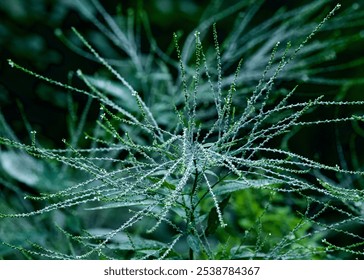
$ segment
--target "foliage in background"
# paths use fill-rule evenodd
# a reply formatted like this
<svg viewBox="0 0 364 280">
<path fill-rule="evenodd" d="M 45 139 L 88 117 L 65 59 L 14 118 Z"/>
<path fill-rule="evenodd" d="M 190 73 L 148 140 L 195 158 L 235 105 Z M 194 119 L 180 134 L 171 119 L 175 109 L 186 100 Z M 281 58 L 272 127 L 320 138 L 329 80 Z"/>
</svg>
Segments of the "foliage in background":
<svg viewBox="0 0 364 280">
<path fill-rule="evenodd" d="M 84 73 L 78 69 L 77 76 L 84 84 L 83 88 L 71 72 L 68 83 L 61 83 L 28 70 L 10 60 L 10 65 L 66 91 L 68 111 L 68 138 L 63 140 L 65 149 L 45 148 L 23 113 L 24 124 L 29 133 L 29 144 L 21 144 L 2 116 L 1 182 L 6 188 L 1 207 L 2 218 L 0 237 L 6 246 L 1 247 L 4 258 L 15 258 L 12 248 L 16 248 L 26 257 L 67 259 L 82 258 L 197 258 L 220 259 L 255 258 L 274 259 L 334 258 L 362 257 L 363 252 L 363 199 L 361 158 L 355 158 L 349 169 L 337 135 L 333 134 L 330 141 L 338 141 L 341 166 L 328 164 L 289 149 L 292 140 L 312 126 L 336 126 L 352 124 L 361 132 L 363 101 L 341 101 L 352 84 L 363 81 L 350 76 L 338 80 L 327 74 L 354 68 L 363 63 L 359 57 L 339 64 L 331 62 L 350 45 L 361 39 L 360 33 L 339 31 L 345 28 L 363 27 L 363 15 L 358 6 L 346 7 L 337 15 L 338 6 L 331 11 L 326 9 L 328 1 L 311 1 L 306 5 L 290 10 L 281 9 L 266 20 L 254 21 L 264 2 L 237 1 L 225 7 L 222 1 L 215 1 L 206 9 L 196 30 L 185 36 L 176 32 L 169 48 L 163 50 L 158 47 L 146 14 L 142 9 L 122 11 L 112 17 L 97 0 L 75 2 L 80 14 L 94 24 L 99 32 L 89 32 L 87 40 L 75 29 L 70 33 L 56 29 L 56 35 L 75 52 L 104 66 L 96 73 Z M 320 95 L 300 96 L 296 83 L 309 84 L 342 87 L 337 100 Z M 218 36 L 219 22 L 236 17 L 232 28 L 220 44 Z M 334 114 L 318 118 L 308 118 L 318 109 L 334 108 Z M 80 93 L 90 97 L 79 110 L 73 94 Z M 101 106 L 95 115 L 94 103 Z M 145 36 L 150 48 L 145 50 Z M 19 235 L 9 235 L 16 229 Z"/>
</svg>

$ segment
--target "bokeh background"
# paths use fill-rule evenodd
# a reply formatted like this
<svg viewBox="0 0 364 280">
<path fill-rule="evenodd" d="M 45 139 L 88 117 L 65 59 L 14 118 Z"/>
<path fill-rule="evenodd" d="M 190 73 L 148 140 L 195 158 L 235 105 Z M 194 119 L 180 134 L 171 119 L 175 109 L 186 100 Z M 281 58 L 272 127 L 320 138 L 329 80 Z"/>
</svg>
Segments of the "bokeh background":
<svg viewBox="0 0 364 280">
<path fill-rule="evenodd" d="M 71 27 L 75 27 L 109 58 L 123 58 L 123 52 L 110 49 L 105 45 L 105 39 L 100 37 L 95 27 L 84 14 L 75 0 L 0 0 L 0 111 L 7 123 L 22 142 L 30 143 L 30 138 L 26 125 L 28 121 L 37 132 L 37 138 L 44 146 L 57 148 L 62 146 L 61 139 L 69 137 L 67 127 L 68 115 L 67 98 L 63 90 L 49 85 L 26 74 L 11 68 L 6 60 L 10 58 L 20 65 L 58 81 L 67 83 L 71 73 L 80 68 L 90 74 L 99 72 L 101 67 L 98 63 L 80 55 L 69 47 L 56 34 L 60 29 L 66 37 L 72 37 Z M 119 10 L 126 15 L 133 9 L 143 8 L 150 22 L 151 32 L 160 49 L 167 52 L 171 45 L 173 32 L 178 32 L 184 38 L 197 27 L 210 4 L 219 1 L 175 0 L 123 1 L 106 0 L 101 3 L 110 14 L 115 14 Z M 340 163 L 350 169 L 364 168 L 364 124 L 358 121 L 337 126 L 329 125 L 324 127 L 308 129 L 293 136 L 289 144 L 292 150 L 302 155 L 317 159 L 326 164 Z M 317 36 L 335 36 L 339 38 L 342 33 L 357 34 L 357 39 L 348 43 L 326 66 L 343 64 L 354 61 L 353 66 L 343 71 L 325 72 L 330 79 L 352 80 L 341 84 L 320 84 L 307 80 L 303 82 L 295 80 L 282 82 L 282 87 L 291 88 L 299 82 L 298 97 L 313 98 L 324 93 L 328 100 L 364 100 L 364 88 L 363 84 L 364 70 L 362 58 L 364 54 L 364 14 L 356 25 L 342 28 L 335 34 L 321 34 Z M 251 1 L 251 5 L 263 2 L 251 23 L 252 27 L 268 19 L 280 9 L 292 9 L 314 1 L 284 1 L 268 0 L 266 1 Z M 235 18 L 240 15 L 238 10 L 236 14 L 217 22 L 220 42 L 230 33 Z M 14 209 L 20 204 L 20 192 L 15 192 L 1 180 L 0 185 L 3 200 L 12 201 L 12 196 L 16 197 L 13 203 Z M 354 106 L 347 112 L 338 111 L 334 112 L 313 112 L 311 117 L 325 119 L 325 113 L 328 117 L 339 116 L 354 112 L 359 115 L 364 113 L 364 108 Z M 364 9 L 364 0 L 342 0 L 343 10 L 354 7 L 359 11 Z M 81 109 L 88 100 L 82 96 L 76 96 L 75 101 Z M 142 51 L 148 51 L 150 42 L 142 36 Z M 223 1 L 222 7 L 236 4 L 238 0 Z M 326 11 L 335 6 L 336 1 L 327 1 Z M 27 192 L 32 191 L 23 183 L 19 189 Z M 2 255 L 10 254 L 8 248 Z M 136 77 L 125 77 L 132 80 Z"/>
<path fill-rule="evenodd" d="M 44 74 L 58 81 L 67 82 L 69 72 L 79 69 L 87 69 L 89 73 L 96 72 L 100 69 L 100 65 L 76 53 L 63 43 L 55 34 L 55 30 L 60 29 L 66 34 L 70 34 L 70 28 L 75 27 L 84 34 L 96 44 L 103 44 L 98 37 L 96 28 L 81 12 L 77 1 L 69 0 L 52 1 L 48 0 L 32 0 L 28 1 L 16 0 L 3 0 L 0 4 L 0 50 L 1 54 L 0 99 L 1 109 L 7 120 L 19 137 L 27 137 L 23 123 L 20 117 L 17 102 L 22 104 L 25 114 L 36 130 L 40 132 L 39 137 L 46 135 L 50 142 L 56 142 L 66 136 L 62 128 L 66 128 L 66 103 L 64 93 L 30 76 L 10 68 L 7 62 L 8 58 L 36 72 Z M 160 49 L 166 51 L 171 44 L 173 32 L 180 32 L 186 36 L 197 26 L 211 1 L 178 1 L 167 0 L 157 1 L 108 1 L 101 2 L 106 10 L 112 14 L 116 13 L 117 9 L 121 9 L 123 14 L 127 14 L 129 8 L 143 7 L 150 21 L 152 33 Z M 336 85 L 314 86 L 309 81 L 301 86 L 300 91 L 309 94 L 322 91 L 334 99 L 336 94 L 343 94 L 342 90 L 345 86 L 345 99 L 350 100 L 362 100 L 363 83 L 355 83 Z M 273 14 L 284 7 L 291 9 L 314 1 L 278 1 L 266 0 L 252 20 L 253 25 L 268 19 Z M 341 64 L 362 57 L 363 41 L 357 40 L 346 45 L 344 50 L 337 54 L 331 64 Z M 299 146 L 311 152 L 322 152 L 328 160 L 335 155 L 320 144 L 322 140 L 314 141 L 326 137 L 324 133 L 299 138 Z M 364 76 L 363 67 L 359 64 L 346 71 L 338 71 L 326 74 L 333 78 L 360 78 Z M 237 13 L 218 23 L 219 38 L 221 42 L 231 29 Z M 363 26 L 358 25 L 351 28 L 345 28 L 336 31 L 355 33 L 364 36 Z M 342 4 L 344 9 L 353 6 L 362 9 L 363 1 L 344 0 Z M 239 1 L 223 1 L 222 8 L 234 4 Z M 113 53 L 109 52 L 109 57 L 122 57 L 123 53 Z M 334 7 L 336 1 L 327 1 L 327 9 Z M 251 1 L 252 5 L 260 1 Z M 145 44 L 149 44 L 149 40 L 145 40 Z M 311 145 L 303 144 L 311 141 Z M 298 83 L 294 80 L 292 86 Z M 150 48 L 146 45 L 145 50 Z"/>
</svg>

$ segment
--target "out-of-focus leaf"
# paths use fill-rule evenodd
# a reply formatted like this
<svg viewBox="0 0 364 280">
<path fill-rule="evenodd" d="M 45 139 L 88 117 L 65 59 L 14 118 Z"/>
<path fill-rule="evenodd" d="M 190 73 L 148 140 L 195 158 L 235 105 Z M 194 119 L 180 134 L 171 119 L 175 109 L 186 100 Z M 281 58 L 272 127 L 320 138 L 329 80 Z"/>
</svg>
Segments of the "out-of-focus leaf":
<svg viewBox="0 0 364 280">
<path fill-rule="evenodd" d="M 22 153 L 18 153 L 11 151 L 4 151 L 0 153 L 0 162 L 3 169 L 7 174 L 17 180 L 30 186 L 34 186 L 38 184 L 41 180 L 42 176 L 44 173 L 44 165 L 39 161 L 27 155 Z"/>
<path fill-rule="evenodd" d="M 125 232 L 119 232 L 115 234 L 111 240 L 112 244 L 108 244 L 108 247 L 120 250 L 128 250 L 157 249 L 163 247 L 165 244 L 161 242 L 140 237 L 139 236 L 131 235 L 128 236 Z M 94 228 L 86 231 L 91 235 L 96 237 L 100 237 L 100 239 L 106 238 L 112 231 L 111 229 L 103 228 Z"/>
<path fill-rule="evenodd" d="M 255 180 L 247 179 L 242 181 L 234 180 L 228 180 L 226 181 L 213 192 L 217 195 L 220 195 L 230 193 L 241 190 L 246 189 L 263 187 L 261 188 L 273 187 L 279 183 L 278 181 L 269 179 L 264 180 L 260 179 Z"/>
<path fill-rule="evenodd" d="M 86 76 L 89 82 L 98 89 L 102 92 L 110 95 L 117 98 L 121 101 L 123 106 L 127 108 L 131 111 L 137 111 L 138 109 L 135 99 L 127 88 L 119 83 L 111 81 L 107 79 L 99 77 Z"/>
</svg>

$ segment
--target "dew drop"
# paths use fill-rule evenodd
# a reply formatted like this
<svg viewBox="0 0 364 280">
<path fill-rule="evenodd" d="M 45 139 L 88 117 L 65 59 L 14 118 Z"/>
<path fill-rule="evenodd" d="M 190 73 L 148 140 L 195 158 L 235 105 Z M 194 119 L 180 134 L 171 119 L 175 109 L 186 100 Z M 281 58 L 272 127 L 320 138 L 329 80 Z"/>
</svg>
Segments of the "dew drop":
<svg viewBox="0 0 364 280">
<path fill-rule="evenodd" d="M 363 203 L 362 201 L 356 201 L 355 200 L 354 205 L 359 208 L 360 207 L 364 204 Z M 354 196 L 359 199 L 361 197 L 358 195 Z"/>
<path fill-rule="evenodd" d="M 330 60 L 334 60 L 336 57 L 336 52 L 333 51 L 329 53 L 325 56 L 325 60 L 330 61 Z"/>
<path fill-rule="evenodd" d="M 62 30 L 60 28 L 56 28 L 54 32 L 54 34 L 58 37 L 62 36 L 63 34 Z"/>
<path fill-rule="evenodd" d="M 309 76 L 306 74 L 304 74 L 301 79 L 303 79 L 301 80 L 305 82 L 309 80 Z"/>
<path fill-rule="evenodd" d="M 8 59 L 8 62 L 11 68 L 12 67 L 13 69 L 14 65 L 14 62 L 12 60 Z"/>
<path fill-rule="evenodd" d="M 295 239 L 295 235 L 292 233 L 290 233 L 287 238 L 290 240 L 294 240 Z"/>
<path fill-rule="evenodd" d="M 352 6 L 353 10 L 357 10 L 361 7 L 360 6 L 358 3 L 354 3 Z"/>
</svg>

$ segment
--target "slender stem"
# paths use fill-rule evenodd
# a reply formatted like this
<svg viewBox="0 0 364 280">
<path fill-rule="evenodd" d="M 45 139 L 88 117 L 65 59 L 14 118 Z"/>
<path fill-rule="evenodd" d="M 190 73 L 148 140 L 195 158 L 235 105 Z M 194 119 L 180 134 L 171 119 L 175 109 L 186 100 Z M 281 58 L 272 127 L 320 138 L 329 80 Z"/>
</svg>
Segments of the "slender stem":
<svg viewBox="0 0 364 280">
<path fill-rule="evenodd" d="M 191 191 L 190 200 L 191 209 L 193 209 L 194 211 L 193 204 L 193 198 L 197 188 L 197 183 L 199 174 L 197 170 L 196 164 L 196 160 L 194 159 L 195 172 L 195 176 L 193 186 Z M 192 214 L 190 215 L 193 215 L 193 211 L 191 211 Z"/>
<path fill-rule="evenodd" d="M 216 182 L 211 186 L 211 190 L 212 189 L 216 186 L 222 181 L 229 175 L 233 172 L 230 171 L 222 177 Z M 210 192 L 209 191 L 208 189 L 201 197 L 198 201 L 194 206 L 194 207 L 193 211 Z"/>
<path fill-rule="evenodd" d="M 193 251 L 190 247 L 189 252 L 189 258 L 190 260 L 194 260 L 194 256 Z"/>
<path fill-rule="evenodd" d="M 195 173 L 194 181 L 190 195 L 190 205 L 188 229 L 188 233 L 191 233 L 189 232 L 193 231 L 195 222 L 194 219 L 195 219 L 194 214 L 195 207 L 193 204 L 193 199 L 197 188 L 198 180 L 199 173 L 197 169 L 196 159 L 194 159 Z M 194 258 L 194 254 L 192 248 L 190 248 L 189 251 L 189 257 L 192 261 Z"/>
</svg>

